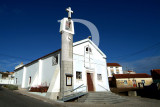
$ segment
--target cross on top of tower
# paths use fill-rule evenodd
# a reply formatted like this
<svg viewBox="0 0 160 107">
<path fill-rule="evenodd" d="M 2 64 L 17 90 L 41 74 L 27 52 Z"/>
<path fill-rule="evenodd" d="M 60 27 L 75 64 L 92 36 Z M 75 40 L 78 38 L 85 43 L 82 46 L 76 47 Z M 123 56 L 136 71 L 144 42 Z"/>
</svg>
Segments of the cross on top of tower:
<svg viewBox="0 0 160 107">
<path fill-rule="evenodd" d="M 72 12 L 71 7 L 69 7 L 65 10 L 68 12 L 68 18 L 71 19 L 71 13 L 73 13 L 73 10 Z"/>
</svg>

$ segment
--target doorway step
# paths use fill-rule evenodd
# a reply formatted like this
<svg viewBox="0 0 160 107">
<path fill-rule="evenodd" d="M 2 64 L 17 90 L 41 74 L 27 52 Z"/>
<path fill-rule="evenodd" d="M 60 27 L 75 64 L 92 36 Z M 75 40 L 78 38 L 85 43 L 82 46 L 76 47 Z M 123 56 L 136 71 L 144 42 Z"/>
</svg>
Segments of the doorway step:
<svg viewBox="0 0 160 107">
<path fill-rule="evenodd" d="M 111 92 L 90 92 L 85 95 L 81 97 L 77 100 L 77 102 L 86 103 L 97 103 L 108 104 L 106 103 L 114 104 L 129 101 L 127 99 L 123 97 L 118 95 Z"/>
</svg>

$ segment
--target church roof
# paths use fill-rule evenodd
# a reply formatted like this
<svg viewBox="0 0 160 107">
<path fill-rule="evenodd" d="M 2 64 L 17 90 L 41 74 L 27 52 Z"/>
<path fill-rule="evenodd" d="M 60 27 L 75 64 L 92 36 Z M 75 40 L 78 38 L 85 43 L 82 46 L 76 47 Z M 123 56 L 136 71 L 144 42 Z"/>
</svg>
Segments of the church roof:
<svg viewBox="0 0 160 107">
<path fill-rule="evenodd" d="M 115 79 L 126 78 L 153 78 L 151 76 L 145 73 L 140 73 L 138 74 L 114 74 L 113 77 L 117 78 Z"/>
<path fill-rule="evenodd" d="M 116 63 L 107 63 L 107 66 L 122 66 L 120 64 Z"/>
</svg>

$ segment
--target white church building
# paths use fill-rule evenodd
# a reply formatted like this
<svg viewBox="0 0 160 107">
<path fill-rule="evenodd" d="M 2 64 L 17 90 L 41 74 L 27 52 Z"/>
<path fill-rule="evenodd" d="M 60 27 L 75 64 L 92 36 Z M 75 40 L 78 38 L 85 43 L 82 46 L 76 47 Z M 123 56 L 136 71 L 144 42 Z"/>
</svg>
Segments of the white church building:
<svg viewBox="0 0 160 107">
<path fill-rule="evenodd" d="M 68 95 L 75 93 L 74 91 L 79 92 L 83 91 L 86 92 L 93 91 L 91 92 L 98 91 L 110 91 L 109 86 L 107 73 L 106 56 L 89 38 L 73 43 L 74 28 L 74 24 L 71 18 L 71 13 L 74 13 L 73 12 L 70 7 L 65 10 L 68 12 L 68 18 L 63 18 L 61 21 L 60 31 L 61 37 L 61 49 L 58 50 L 42 57 L 31 62 L 25 65 L 22 65 L 16 66 L 15 73 L 15 84 L 22 88 L 26 88 L 32 91 L 33 87 L 41 87 L 45 86 L 48 87 L 46 95 L 46 97 L 53 99 L 57 99 L 57 98 L 61 99 Z"/>
<path fill-rule="evenodd" d="M 106 60 L 106 56 L 89 38 L 82 40 L 74 43 L 73 46 L 73 88 L 74 89 L 78 87 L 83 84 L 85 87 L 78 90 L 79 91 L 85 90 L 86 91 L 105 91 L 109 90 L 107 71 Z M 22 88 L 26 88 L 43 86 L 45 85 L 49 87 L 47 93 L 54 93 L 58 96 L 59 91 L 60 93 L 60 65 L 61 51 L 60 49 L 56 51 L 44 56 L 18 68 L 15 69 L 15 84 L 21 87 Z"/>
</svg>

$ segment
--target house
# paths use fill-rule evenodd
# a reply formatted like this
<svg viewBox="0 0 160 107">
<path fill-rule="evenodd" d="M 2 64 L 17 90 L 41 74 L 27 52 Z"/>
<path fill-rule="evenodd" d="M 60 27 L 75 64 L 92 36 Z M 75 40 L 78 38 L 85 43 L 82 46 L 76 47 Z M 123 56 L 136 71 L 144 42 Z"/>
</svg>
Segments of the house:
<svg viewBox="0 0 160 107">
<path fill-rule="evenodd" d="M 152 77 L 149 75 L 145 73 L 140 73 L 136 74 L 115 74 L 113 75 L 112 84 L 114 87 L 121 88 L 133 88 L 147 86 L 151 85 L 153 81 L 152 82 Z"/>
<path fill-rule="evenodd" d="M 14 84 L 14 76 L 13 78 L 14 72 L 10 72 L 6 71 L 8 72 L 0 72 L 0 84 Z"/>
<path fill-rule="evenodd" d="M 153 77 L 153 82 L 156 83 L 160 83 L 160 69 L 154 69 L 150 71 L 151 73 L 152 79 Z"/>
<path fill-rule="evenodd" d="M 72 82 L 72 81 L 68 83 L 69 85 L 73 84 L 73 88 L 74 89 L 82 85 L 84 86 L 76 91 L 103 91 L 110 90 L 109 88 L 107 72 L 106 57 L 106 56 L 89 38 L 73 43 L 73 76 L 72 74 L 73 83 Z M 19 86 L 21 88 L 25 88 L 34 89 L 38 87 L 48 87 L 47 94 L 46 92 L 46 97 L 48 97 L 52 99 L 57 99 L 58 95 L 59 96 L 61 80 L 60 82 L 60 74 L 61 70 L 60 65 L 61 53 L 61 49 L 59 49 L 49 54 L 39 58 L 29 63 L 19 67 L 16 67 L 15 72 L 15 84 Z M 71 79 L 69 78 L 65 78 L 69 80 Z M 50 95 L 52 96 L 47 96 Z"/>
<path fill-rule="evenodd" d="M 116 63 L 107 63 L 107 69 L 108 77 L 113 77 L 113 74 L 123 74 L 122 66 L 120 64 Z"/>
<path fill-rule="evenodd" d="M 15 72 L 11 72 L 5 71 L 7 72 L 0 72 L 2 80 L 3 79 L 13 78 L 12 77 L 12 76 L 14 73 Z"/>
<path fill-rule="evenodd" d="M 136 72 L 134 71 L 127 70 L 129 71 L 124 71 L 124 74 L 136 74 Z"/>
<path fill-rule="evenodd" d="M 160 91 L 160 69 L 154 69 L 152 70 L 151 71 L 151 75 L 153 80 L 153 84 L 154 82 L 156 84 L 159 91 Z"/>
</svg>

